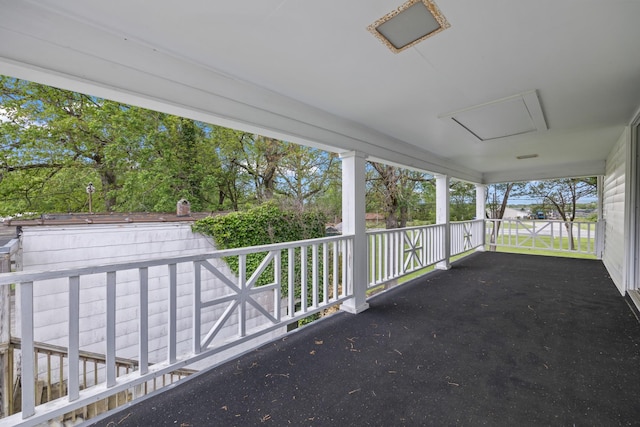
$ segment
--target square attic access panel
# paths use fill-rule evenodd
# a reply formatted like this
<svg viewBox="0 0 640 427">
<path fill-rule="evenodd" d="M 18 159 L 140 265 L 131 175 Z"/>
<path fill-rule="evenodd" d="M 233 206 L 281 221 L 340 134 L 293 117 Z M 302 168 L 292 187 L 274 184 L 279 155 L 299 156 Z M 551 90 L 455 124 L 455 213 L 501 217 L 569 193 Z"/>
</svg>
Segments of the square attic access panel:
<svg viewBox="0 0 640 427">
<path fill-rule="evenodd" d="M 485 141 L 532 132 L 547 130 L 547 126 L 536 90 L 520 94 L 441 115 L 440 118 L 450 119 L 481 141 Z"/>
<path fill-rule="evenodd" d="M 401 6 L 378 20 L 366 28 L 392 51 L 396 53 L 400 52 L 413 46 L 425 39 L 444 30 L 450 26 L 446 19 L 432 0 L 409 0 Z"/>
</svg>

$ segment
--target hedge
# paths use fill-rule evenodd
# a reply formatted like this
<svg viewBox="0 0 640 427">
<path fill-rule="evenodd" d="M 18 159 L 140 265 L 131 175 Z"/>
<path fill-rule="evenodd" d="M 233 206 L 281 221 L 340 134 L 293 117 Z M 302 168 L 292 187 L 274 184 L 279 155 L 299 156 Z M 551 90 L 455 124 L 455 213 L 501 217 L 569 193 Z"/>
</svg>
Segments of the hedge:
<svg viewBox="0 0 640 427">
<path fill-rule="evenodd" d="M 192 225 L 192 230 L 214 238 L 217 249 L 226 249 L 247 247 L 324 237 L 326 220 L 325 214 L 315 211 L 301 212 L 291 209 L 284 208 L 274 203 L 267 203 L 247 211 L 235 212 L 222 216 L 208 217 L 197 221 Z M 257 269 L 267 253 L 262 252 L 247 255 L 247 279 Z M 282 277 L 282 295 L 287 295 L 288 291 L 288 262 L 287 251 L 283 251 L 281 259 Z M 273 264 L 269 264 L 258 280 L 257 285 L 264 285 L 272 282 L 273 274 Z M 296 297 L 300 297 L 300 260 L 299 249 L 296 249 Z M 238 274 L 238 257 L 229 257 L 225 260 L 234 273 Z M 307 277 L 307 283 L 311 283 L 311 277 Z M 308 268 L 309 274 L 312 268 Z"/>
</svg>

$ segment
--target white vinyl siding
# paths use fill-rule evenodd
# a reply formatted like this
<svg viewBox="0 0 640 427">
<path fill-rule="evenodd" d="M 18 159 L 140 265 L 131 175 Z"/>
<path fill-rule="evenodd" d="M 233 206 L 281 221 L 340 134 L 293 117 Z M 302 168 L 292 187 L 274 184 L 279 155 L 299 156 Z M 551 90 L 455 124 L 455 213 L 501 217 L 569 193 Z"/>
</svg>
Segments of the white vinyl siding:
<svg viewBox="0 0 640 427">
<path fill-rule="evenodd" d="M 613 281 L 621 293 L 625 293 L 624 272 L 624 263 L 625 255 L 624 251 L 625 237 L 624 233 L 625 221 L 625 174 L 627 146 L 629 142 L 629 131 L 627 127 L 617 142 L 610 152 L 606 160 L 603 194 L 603 214 L 605 222 L 605 231 L 603 261 Z"/>
</svg>

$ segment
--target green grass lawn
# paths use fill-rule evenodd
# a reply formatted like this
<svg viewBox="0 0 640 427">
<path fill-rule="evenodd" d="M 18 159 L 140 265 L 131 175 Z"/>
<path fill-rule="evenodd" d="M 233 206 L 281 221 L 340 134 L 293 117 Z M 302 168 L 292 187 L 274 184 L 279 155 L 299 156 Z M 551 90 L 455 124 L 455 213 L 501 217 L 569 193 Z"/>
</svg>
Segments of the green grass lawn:
<svg viewBox="0 0 640 427">
<path fill-rule="evenodd" d="M 496 248 L 496 252 L 515 253 L 534 255 L 552 256 L 561 257 L 577 258 L 586 259 L 597 259 L 596 255 L 582 253 L 570 252 L 553 251 L 540 249 L 534 249 L 520 248 L 500 246 Z"/>
<path fill-rule="evenodd" d="M 569 255 L 585 255 L 584 252 L 593 252 L 595 243 L 595 238 L 588 241 L 584 238 L 578 243 L 576 235 L 574 239 L 575 244 L 581 246 L 575 248 L 575 252 L 559 252 L 562 251 L 568 251 L 570 247 L 569 237 L 561 237 L 563 238 L 541 235 L 535 236 L 535 238 L 532 236 L 498 235 L 496 241 L 499 248 L 508 249 L 509 252 L 530 253 L 525 251 L 540 252 L 545 252 L 536 254 L 554 255 L 560 253 L 565 253 Z M 487 242 L 491 238 L 487 235 Z M 522 250 L 526 252 L 519 252 Z"/>
</svg>

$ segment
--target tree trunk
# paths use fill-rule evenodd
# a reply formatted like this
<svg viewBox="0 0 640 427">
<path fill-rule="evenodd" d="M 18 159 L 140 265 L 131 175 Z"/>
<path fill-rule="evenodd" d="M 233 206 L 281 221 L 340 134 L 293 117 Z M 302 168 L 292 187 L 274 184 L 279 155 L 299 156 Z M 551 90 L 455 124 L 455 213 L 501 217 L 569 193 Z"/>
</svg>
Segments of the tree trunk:
<svg viewBox="0 0 640 427">
<path fill-rule="evenodd" d="M 102 184 L 102 188 L 105 206 L 105 211 L 109 212 L 113 211 L 117 201 L 116 196 L 114 191 L 116 187 L 117 178 L 115 172 L 111 170 L 101 170 L 100 175 Z"/>
<path fill-rule="evenodd" d="M 399 227 L 402 228 L 406 227 L 406 226 L 408 219 L 408 207 L 406 206 L 401 206 L 400 209 L 400 216 Z"/>
<path fill-rule="evenodd" d="M 497 236 L 499 235 L 499 231 L 501 224 L 501 222 L 497 221 L 493 221 L 492 234 L 491 232 L 489 250 L 494 252 L 497 251 Z"/>
<path fill-rule="evenodd" d="M 272 138 L 265 138 L 266 145 L 264 154 L 266 163 L 262 178 L 263 194 L 265 200 L 270 200 L 273 198 L 275 187 L 275 181 L 278 162 L 284 157 L 284 153 L 282 149 L 282 145 L 280 141 Z"/>
<path fill-rule="evenodd" d="M 507 206 L 508 198 L 513 187 L 515 183 L 508 183 L 498 212 L 495 219 L 502 220 Z M 494 221 L 493 225 L 492 233 L 490 238 L 490 242 L 489 251 L 497 251 L 497 238 L 501 224 L 501 221 Z"/>
<path fill-rule="evenodd" d="M 569 245 L 569 250 L 573 251 L 576 250 L 576 244 L 573 235 L 573 221 L 567 222 L 569 221 L 565 221 L 564 224 L 568 234 L 567 234 Z"/>
<path fill-rule="evenodd" d="M 398 228 L 398 218 L 397 220 L 395 209 L 391 210 L 388 209 L 386 213 L 385 223 L 386 229 L 393 229 Z"/>
</svg>

